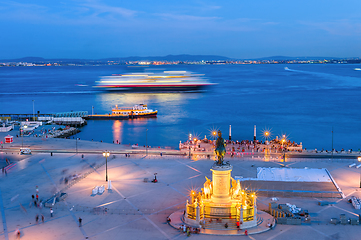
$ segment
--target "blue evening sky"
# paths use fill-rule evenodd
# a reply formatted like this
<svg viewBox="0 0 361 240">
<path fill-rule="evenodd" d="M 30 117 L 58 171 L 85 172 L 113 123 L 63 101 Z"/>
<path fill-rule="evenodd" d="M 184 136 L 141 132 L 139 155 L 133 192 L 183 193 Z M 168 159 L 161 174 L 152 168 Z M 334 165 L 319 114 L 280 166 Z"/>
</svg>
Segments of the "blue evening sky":
<svg viewBox="0 0 361 240">
<path fill-rule="evenodd" d="M 34 56 L 49 58 L 97 58 L 139 56 L 162 56 L 170 54 L 189 54 L 218 55 L 236 58 L 253 58 L 279 55 L 290 56 L 361 57 L 361 0 L 219 0 L 135 0 L 131 1 L 89 0 L 61 0 L 57 1 L 41 0 L 0 0 L 0 59 Z"/>
</svg>

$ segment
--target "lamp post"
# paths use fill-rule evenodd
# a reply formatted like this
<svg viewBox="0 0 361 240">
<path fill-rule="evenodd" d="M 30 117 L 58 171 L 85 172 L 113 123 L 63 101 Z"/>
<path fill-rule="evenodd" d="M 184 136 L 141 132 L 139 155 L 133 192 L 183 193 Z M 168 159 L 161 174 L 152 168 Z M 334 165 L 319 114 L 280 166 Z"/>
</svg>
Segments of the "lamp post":
<svg viewBox="0 0 361 240">
<path fill-rule="evenodd" d="M 35 117 L 34 104 L 35 100 L 32 100 L 33 104 L 33 121 L 35 121 Z"/>
<path fill-rule="evenodd" d="M 285 153 L 284 144 L 286 140 L 285 137 L 285 135 L 283 135 L 283 137 L 281 141 L 282 143 L 282 147 L 283 157 L 284 162 L 285 160 Z"/>
<path fill-rule="evenodd" d="M 217 133 L 218 132 L 214 131 L 212 133 L 213 136 L 213 140 L 215 140 L 215 138 Z"/>
<path fill-rule="evenodd" d="M 76 131 L 75 137 L 76 135 L 76 155 L 78 153 L 78 149 L 77 142 L 78 138 L 77 137 L 77 133 Z M 75 130 L 77 131 L 77 129 Z"/>
<path fill-rule="evenodd" d="M 264 131 L 264 135 L 266 139 L 266 144 L 268 141 L 268 137 L 270 136 L 270 132 L 266 131 L 265 133 Z"/>
<path fill-rule="evenodd" d="M 22 131 L 21 132 L 22 134 L 21 133 L 22 139 L 22 149 L 23 147 L 23 140 L 24 129 L 25 129 L 27 128 L 27 125 L 24 125 L 22 128 L 25 128 L 20 130 Z"/>
<path fill-rule="evenodd" d="M 361 187 L 361 170 L 360 172 L 360 189 Z M 358 157 L 358 161 L 361 162 L 361 157 Z"/>
<path fill-rule="evenodd" d="M 147 135 L 148 129 L 146 129 L 146 157 L 148 154 L 148 148 L 147 139 Z"/>
<path fill-rule="evenodd" d="M 107 166 L 107 157 L 109 157 L 110 153 L 108 151 L 104 151 L 103 154 L 103 155 L 106 159 L 106 181 L 108 181 Z"/>
<path fill-rule="evenodd" d="M 189 134 L 189 158 L 191 158 L 191 144 L 192 138 L 192 134 Z"/>
</svg>

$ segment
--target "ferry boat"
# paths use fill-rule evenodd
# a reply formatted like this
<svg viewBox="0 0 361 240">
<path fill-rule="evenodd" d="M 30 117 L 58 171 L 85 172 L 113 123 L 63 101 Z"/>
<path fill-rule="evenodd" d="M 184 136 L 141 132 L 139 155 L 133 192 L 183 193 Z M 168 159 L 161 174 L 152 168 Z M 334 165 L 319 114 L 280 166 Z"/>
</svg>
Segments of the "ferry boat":
<svg viewBox="0 0 361 240">
<path fill-rule="evenodd" d="M 87 119 L 94 120 L 111 119 L 118 120 L 122 120 L 132 118 L 130 119 L 137 118 L 152 117 L 156 117 L 158 111 L 156 110 L 148 109 L 147 105 L 145 104 L 139 104 L 137 105 L 132 106 L 134 107 L 126 108 L 119 108 L 116 104 L 116 107 L 112 109 L 112 112 L 107 114 L 96 114 L 88 115 Z"/>
<path fill-rule="evenodd" d="M 112 110 L 112 114 L 117 115 L 128 115 L 130 119 L 131 118 L 135 118 L 150 117 L 156 117 L 158 111 L 156 110 L 148 109 L 147 105 L 145 104 L 139 104 L 134 106 L 130 108 L 118 108 L 117 104 L 116 107 Z"/>
<path fill-rule="evenodd" d="M 140 91 L 191 91 L 203 89 L 206 87 L 215 84 L 209 82 L 205 79 L 203 74 L 196 74 L 186 71 L 166 71 L 159 73 L 147 73 L 149 72 L 141 73 L 117 74 L 101 77 L 100 81 L 97 81 L 94 87 L 103 89 L 107 90 Z"/>
</svg>

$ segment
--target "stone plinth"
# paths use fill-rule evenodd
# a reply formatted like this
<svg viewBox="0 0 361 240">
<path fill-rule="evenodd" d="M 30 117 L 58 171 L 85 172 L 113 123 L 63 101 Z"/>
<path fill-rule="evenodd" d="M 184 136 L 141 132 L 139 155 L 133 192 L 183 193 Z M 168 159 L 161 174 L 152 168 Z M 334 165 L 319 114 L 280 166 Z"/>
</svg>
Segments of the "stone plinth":
<svg viewBox="0 0 361 240">
<path fill-rule="evenodd" d="M 230 202 L 231 201 L 230 194 L 230 184 L 231 172 L 233 167 L 230 165 L 218 165 L 214 164 L 211 170 L 212 171 L 213 189 L 213 193 L 211 199 L 213 202 L 217 203 L 221 203 L 225 204 Z"/>
</svg>

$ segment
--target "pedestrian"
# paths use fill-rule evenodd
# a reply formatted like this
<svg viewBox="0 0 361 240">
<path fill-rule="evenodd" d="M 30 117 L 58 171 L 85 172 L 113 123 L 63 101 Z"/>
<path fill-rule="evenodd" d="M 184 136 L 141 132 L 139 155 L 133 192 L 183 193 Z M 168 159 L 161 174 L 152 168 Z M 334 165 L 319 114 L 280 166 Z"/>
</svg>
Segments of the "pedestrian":
<svg viewBox="0 0 361 240">
<path fill-rule="evenodd" d="M 36 194 L 36 199 L 38 202 L 38 194 Z"/>
<path fill-rule="evenodd" d="M 20 239 L 20 231 L 17 227 L 15 231 L 16 239 Z"/>
<path fill-rule="evenodd" d="M 83 226 L 82 225 L 82 220 L 79 216 L 79 221 L 78 219 L 79 223 L 79 227 Z"/>
<path fill-rule="evenodd" d="M 5 168 L 5 176 L 7 176 L 7 170 Z"/>
<path fill-rule="evenodd" d="M 5 170 L 4 166 L 2 169 L 2 173 L 4 174 Z"/>
<path fill-rule="evenodd" d="M 236 223 L 238 231 L 240 227 L 240 222 L 238 221 Z"/>
<path fill-rule="evenodd" d="M 225 223 L 225 228 L 228 228 L 228 223 Z"/>
<path fill-rule="evenodd" d="M 53 217 L 53 209 L 51 207 L 50 212 L 51 217 Z"/>
<path fill-rule="evenodd" d="M 35 199 L 34 202 L 34 206 L 37 207 L 37 203 Z"/>
<path fill-rule="evenodd" d="M 39 219 L 39 215 L 37 213 L 35 220 L 36 218 L 36 224 L 38 224 Z"/>
<path fill-rule="evenodd" d="M 44 215 L 41 215 L 42 219 L 42 223 L 44 223 Z"/>
<path fill-rule="evenodd" d="M 34 197 L 35 198 L 33 194 L 32 196 L 32 201 L 34 201 Z"/>
</svg>

